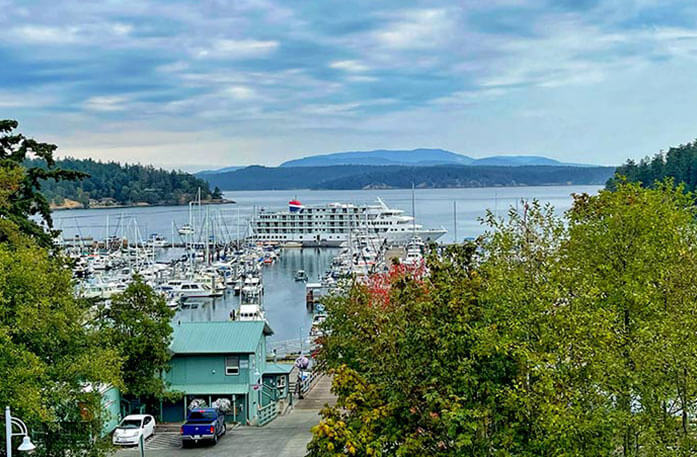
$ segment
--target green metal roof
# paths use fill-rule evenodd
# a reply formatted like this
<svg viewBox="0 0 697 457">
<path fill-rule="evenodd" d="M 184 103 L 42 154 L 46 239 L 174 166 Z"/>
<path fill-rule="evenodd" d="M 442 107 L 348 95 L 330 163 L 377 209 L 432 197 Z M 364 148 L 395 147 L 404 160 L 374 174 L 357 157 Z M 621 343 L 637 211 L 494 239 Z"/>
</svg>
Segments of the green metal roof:
<svg viewBox="0 0 697 457">
<path fill-rule="evenodd" d="M 175 354 L 201 354 L 224 353 L 254 353 L 260 340 L 263 335 L 270 335 L 274 333 L 265 321 L 222 321 L 218 322 L 182 322 L 173 324 L 173 336 L 170 350 Z"/>
<path fill-rule="evenodd" d="M 178 384 L 169 386 L 168 390 L 173 391 L 182 392 L 188 395 L 217 395 L 226 394 L 228 395 L 235 394 L 239 395 L 248 393 L 248 386 L 243 384 L 229 384 Z"/>
<path fill-rule="evenodd" d="M 266 368 L 263 374 L 289 374 L 293 368 L 293 364 L 275 363 L 267 363 Z"/>
</svg>

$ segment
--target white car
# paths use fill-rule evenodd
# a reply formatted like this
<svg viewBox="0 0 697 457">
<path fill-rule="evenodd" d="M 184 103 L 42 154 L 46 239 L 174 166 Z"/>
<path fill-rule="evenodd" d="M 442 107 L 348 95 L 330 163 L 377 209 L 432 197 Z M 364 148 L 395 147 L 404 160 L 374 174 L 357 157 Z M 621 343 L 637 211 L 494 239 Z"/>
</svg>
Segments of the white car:
<svg viewBox="0 0 697 457">
<path fill-rule="evenodd" d="M 142 434 L 144 441 L 155 433 L 156 422 L 153 416 L 136 414 L 137 415 L 129 415 L 125 417 L 114 431 L 112 441 L 114 445 L 138 445 Z"/>
</svg>

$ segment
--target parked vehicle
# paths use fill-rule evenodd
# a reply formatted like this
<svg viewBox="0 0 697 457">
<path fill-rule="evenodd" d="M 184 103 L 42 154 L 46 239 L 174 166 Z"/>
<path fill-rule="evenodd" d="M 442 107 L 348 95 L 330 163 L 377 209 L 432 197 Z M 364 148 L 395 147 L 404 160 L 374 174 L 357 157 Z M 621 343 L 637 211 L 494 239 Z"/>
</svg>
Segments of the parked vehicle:
<svg viewBox="0 0 697 457">
<path fill-rule="evenodd" d="M 181 426 L 181 436 L 183 448 L 190 444 L 205 440 L 213 441 L 214 445 L 218 441 L 219 437 L 226 433 L 225 415 L 218 408 L 196 408 L 189 411 L 186 422 Z"/>
<path fill-rule="evenodd" d="M 154 435 L 156 423 L 154 417 L 150 415 L 145 415 L 138 414 L 127 416 L 122 420 L 113 433 L 112 441 L 114 445 L 138 445 L 140 440 L 141 434 L 144 440 Z"/>
</svg>

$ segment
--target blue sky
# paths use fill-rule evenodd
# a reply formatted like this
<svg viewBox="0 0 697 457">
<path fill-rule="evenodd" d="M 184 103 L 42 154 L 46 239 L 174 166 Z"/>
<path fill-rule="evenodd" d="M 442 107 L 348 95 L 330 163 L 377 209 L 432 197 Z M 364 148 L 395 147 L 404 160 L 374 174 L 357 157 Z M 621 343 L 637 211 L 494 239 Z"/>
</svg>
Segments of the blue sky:
<svg viewBox="0 0 697 457">
<path fill-rule="evenodd" d="M 182 1 L 106 0 L 98 2 L 48 0 L 0 1 L 0 117 L 19 119 L 24 132 L 59 145 L 61 155 L 146 163 L 188 169 L 258 163 L 270 165 L 305 155 L 363 149 L 438 147 L 477 157 L 498 154 L 536 154 L 574 162 L 617 164 L 629 157 L 636 158 L 697 138 L 697 3 L 647 0 L 454 1 L 342 1 L 218 0 Z"/>
</svg>

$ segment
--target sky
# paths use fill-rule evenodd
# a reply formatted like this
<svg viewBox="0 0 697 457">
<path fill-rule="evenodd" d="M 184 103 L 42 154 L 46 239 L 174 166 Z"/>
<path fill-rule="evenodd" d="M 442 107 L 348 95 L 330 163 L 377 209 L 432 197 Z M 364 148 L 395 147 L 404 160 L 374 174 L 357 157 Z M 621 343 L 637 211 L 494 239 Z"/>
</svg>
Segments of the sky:
<svg viewBox="0 0 697 457">
<path fill-rule="evenodd" d="M 208 0 L 188 1 L 103 0 L 95 3 L 81 0 L 0 0 L 0 118 L 18 119 L 22 133 L 59 145 L 58 155 L 144 163 L 188 170 L 252 164 L 277 165 L 283 161 L 308 155 L 351 150 L 441 148 L 476 157 L 504 154 L 535 154 L 566 161 L 614 165 L 695 139 L 697 130 L 697 2 L 663 0 L 551 0 L 545 1 L 483 0 L 479 1 L 329 0 Z"/>
</svg>

